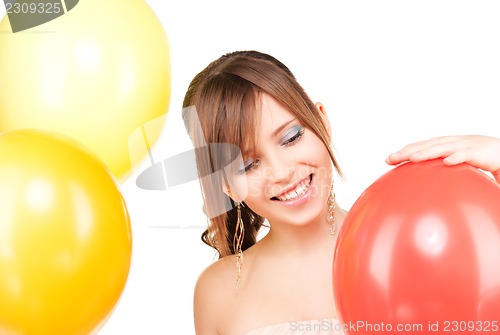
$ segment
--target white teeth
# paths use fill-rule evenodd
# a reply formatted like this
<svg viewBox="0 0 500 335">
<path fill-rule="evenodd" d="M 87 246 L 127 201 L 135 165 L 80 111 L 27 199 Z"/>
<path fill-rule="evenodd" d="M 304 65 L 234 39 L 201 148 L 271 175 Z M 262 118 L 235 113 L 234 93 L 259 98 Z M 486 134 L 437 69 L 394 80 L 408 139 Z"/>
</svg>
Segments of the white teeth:
<svg viewBox="0 0 500 335">
<path fill-rule="evenodd" d="M 307 179 L 302 182 L 293 190 L 282 195 L 277 197 L 280 201 L 288 201 L 292 200 L 296 198 L 300 195 L 304 193 L 308 190 L 310 183 L 310 181 L 308 177 Z"/>
</svg>

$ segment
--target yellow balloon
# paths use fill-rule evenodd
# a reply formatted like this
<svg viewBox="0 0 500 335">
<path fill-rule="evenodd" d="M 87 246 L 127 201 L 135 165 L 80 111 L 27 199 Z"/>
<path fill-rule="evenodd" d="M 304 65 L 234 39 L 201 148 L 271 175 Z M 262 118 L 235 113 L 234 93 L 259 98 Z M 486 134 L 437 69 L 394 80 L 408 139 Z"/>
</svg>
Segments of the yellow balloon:
<svg viewBox="0 0 500 335">
<path fill-rule="evenodd" d="M 129 136 L 147 122 L 167 114 L 170 96 L 170 60 L 167 36 L 159 20 L 144 0 L 80 0 L 72 10 L 54 20 L 20 32 L 12 33 L 8 16 L 3 17 L 0 27 L 0 131 L 28 128 L 37 128 L 64 134 L 74 138 L 84 144 L 98 155 L 121 182 L 133 173 L 129 155 Z M 147 134 L 148 145 L 154 145 L 161 133 L 161 127 Z M 147 152 L 143 152 L 143 157 L 147 157 Z"/>
<path fill-rule="evenodd" d="M 130 265 L 132 241 L 129 218 L 124 200 L 114 177 L 96 156 L 74 140 L 64 136 L 33 130 L 18 130 L 2 133 L 0 139 L 0 334 L 33 335 L 85 335 L 100 327 L 109 315 L 119 298 L 126 282 Z"/>
</svg>

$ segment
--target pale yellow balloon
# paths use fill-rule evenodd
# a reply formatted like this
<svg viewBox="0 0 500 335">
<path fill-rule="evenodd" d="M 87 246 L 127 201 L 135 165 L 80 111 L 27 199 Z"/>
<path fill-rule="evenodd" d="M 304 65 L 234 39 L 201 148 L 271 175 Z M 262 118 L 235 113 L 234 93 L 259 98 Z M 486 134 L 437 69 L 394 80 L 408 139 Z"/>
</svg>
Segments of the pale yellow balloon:
<svg viewBox="0 0 500 335">
<path fill-rule="evenodd" d="M 170 97 L 170 56 L 167 36 L 160 22 L 150 7 L 142 0 L 80 0 L 76 7 L 57 19 L 24 31 L 12 33 L 7 15 L 0 24 L 0 131 L 24 128 L 35 128 L 58 132 L 78 140 L 100 157 L 116 177 L 122 182 L 133 172 L 129 152 L 129 136 L 147 122 L 166 114 Z M 155 133 L 147 132 L 148 144 L 152 146 L 160 135 L 162 127 L 156 127 Z M 142 152 L 145 158 L 148 152 Z"/>
</svg>

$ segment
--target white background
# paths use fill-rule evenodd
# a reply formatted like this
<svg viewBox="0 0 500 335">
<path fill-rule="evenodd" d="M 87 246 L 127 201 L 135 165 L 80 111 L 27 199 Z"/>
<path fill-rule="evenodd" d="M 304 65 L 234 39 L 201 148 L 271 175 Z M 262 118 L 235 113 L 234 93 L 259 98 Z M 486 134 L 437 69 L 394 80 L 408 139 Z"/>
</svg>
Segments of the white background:
<svg viewBox="0 0 500 335">
<path fill-rule="evenodd" d="M 390 168 L 384 162 L 385 156 L 410 142 L 440 135 L 480 133 L 500 137 L 498 118 L 500 107 L 500 3 L 496 1 L 427 0 L 415 1 L 357 1 L 187 0 L 177 1 L 147 0 L 164 26 L 170 41 L 172 69 L 171 103 L 162 138 L 152 151 L 157 161 L 192 148 L 180 120 L 183 95 L 192 77 L 211 61 L 226 52 L 243 49 L 254 49 L 270 53 L 288 65 L 314 101 L 321 101 L 326 106 L 333 129 L 333 141 L 346 178 L 336 183 L 337 199 L 342 207 L 348 209 L 364 189 Z M 121 188 L 130 212 L 134 239 L 132 266 L 126 288 L 111 318 L 100 333 L 104 335 L 143 334 L 194 334 L 192 311 L 192 293 L 197 275 L 214 260 L 214 252 L 200 241 L 200 235 L 206 222 L 202 212 L 198 184 L 194 182 L 163 191 L 144 191 L 135 186 L 135 177 L 148 166 L 146 161 Z"/>
</svg>

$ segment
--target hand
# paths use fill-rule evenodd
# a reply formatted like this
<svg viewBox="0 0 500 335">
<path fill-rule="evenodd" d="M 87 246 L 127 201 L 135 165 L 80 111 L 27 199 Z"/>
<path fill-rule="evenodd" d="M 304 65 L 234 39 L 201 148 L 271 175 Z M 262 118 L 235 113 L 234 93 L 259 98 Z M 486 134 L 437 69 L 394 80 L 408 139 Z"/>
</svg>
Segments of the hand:
<svg viewBox="0 0 500 335">
<path fill-rule="evenodd" d="M 391 154 L 387 157 L 386 163 L 390 165 L 395 165 L 405 161 L 419 162 L 442 157 L 446 165 L 456 165 L 464 162 L 491 173 L 497 182 L 500 183 L 500 139 L 492 137 L 476 135 L 469 135 L 467 136 L 447 136 L 434 138 L 410 144 L 404 147 L 397 152 Z"/>
</svg>

